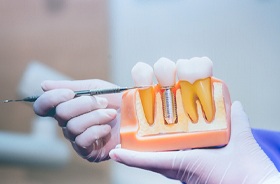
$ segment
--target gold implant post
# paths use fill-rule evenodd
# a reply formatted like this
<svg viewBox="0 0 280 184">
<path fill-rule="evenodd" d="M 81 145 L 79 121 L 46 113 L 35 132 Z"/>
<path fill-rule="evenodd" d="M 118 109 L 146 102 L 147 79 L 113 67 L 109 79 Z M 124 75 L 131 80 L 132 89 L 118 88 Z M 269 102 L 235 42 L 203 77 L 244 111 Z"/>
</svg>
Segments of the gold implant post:
<svg viewBox="0 0 280 184">
<path fill-rule="evenodd" d="M 163 109 L 163 115 L 166 123 L 168 124 L 172 124 L 176 123 L 177 119 L 177 115 L 176 110 L 177 107 L 174 94 L 172 90 L 172 87 L 163 87 L 162 99 Z"/>
</svg>

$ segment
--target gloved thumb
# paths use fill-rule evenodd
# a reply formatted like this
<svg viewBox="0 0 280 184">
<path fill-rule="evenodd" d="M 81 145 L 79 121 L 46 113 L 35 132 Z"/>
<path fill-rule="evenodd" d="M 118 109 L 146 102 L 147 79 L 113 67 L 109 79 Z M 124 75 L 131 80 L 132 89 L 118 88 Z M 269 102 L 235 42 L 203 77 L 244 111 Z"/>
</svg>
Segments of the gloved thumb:
<svg viewBox="0 0 280 184">
<path fill-rule="evenodd" d="M 164 169 L 165 164 L 170 170 L 170 165 L 172 165 L 172 159 L 170 159 L 173 152 L 140 152 L 129 150 L 118 148 L 111 150 L 109 154 L 111 158 L 115 161 L 122 163 L 126 165 L 150 170 L 155 169 Z"/>
<path fill-rule="evenodd" d="M 231 111 L 231 139 L 233 139 L 240 136 L 241 133 L 242 135 L 242 132 L 247 132 L 247 131 L 251 132 L 251 129 L 249 124 L 249 120 L 247 114 L 244 112 L 242 104 L 238 101 L 236 101 L 232 104 Z"/>
</svg>

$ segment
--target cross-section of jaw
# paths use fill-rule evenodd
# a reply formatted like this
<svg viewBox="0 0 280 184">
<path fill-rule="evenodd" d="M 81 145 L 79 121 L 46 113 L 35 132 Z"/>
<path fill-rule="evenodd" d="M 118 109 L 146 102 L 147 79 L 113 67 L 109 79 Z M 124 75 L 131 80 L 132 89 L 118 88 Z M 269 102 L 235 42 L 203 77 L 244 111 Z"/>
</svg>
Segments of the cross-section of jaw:
<svg viewBox="0 0 280 184">
<path fill-rule="evenodd" d="M 196 57 L 189 60 L 185 59 L 178 60 L 176 65 L 177 73 L 181 90 L 183 105 L 185 111 L 193 122 L 195 123 L 198 121 L 199 115 L 198 117 L 197 103 L 201 104 L 204 115 L 206 122 L 212 122 L 214 118 L 215 114 L 215 110 L 212 89 L 213 87 L 211 81 L 212 73 L 212 69 L 213 63 L 209 58 L 205 57 L 199 58 Z"/>
</svg>

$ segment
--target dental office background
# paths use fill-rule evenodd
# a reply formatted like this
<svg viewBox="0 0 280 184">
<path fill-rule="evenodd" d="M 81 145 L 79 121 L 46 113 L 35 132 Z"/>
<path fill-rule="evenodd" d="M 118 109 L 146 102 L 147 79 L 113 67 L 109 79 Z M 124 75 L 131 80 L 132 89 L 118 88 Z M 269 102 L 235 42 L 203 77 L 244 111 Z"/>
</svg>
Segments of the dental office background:
<svg viewBox="0 0 280 184">
<path fill-rule="evenodd" d="M 8 1 L 0 0 L 0 69 L 1 99 L 21 97 L 35 93 L 40 93 L 40 81 L 46 79 L 83 79 L 98 78 L 110 81 L 122 86 L 128 86 L 133 85 L 130 71 L 136 62 L 143 61 L 152 65 L 161 57 L 166 57 L 174 61 L 183 58 L 207 56 L 214 62 L 213 73 L 215 77 L 222 79 L 227 83 L 231 94 L 232 101 L 237 100 L 241 101 L 253 127 L 280 131 L 279 109 L 280 99 L 280 89 L 279 84 L 280 72 L 280 1 L 274 0 L 225 1 L 219 0 L 214 1 L 190 0 L 126 0 L 121 1 L 113 0 L 87 0 L 81 1 L 67 0 L 30 0 L 22 2 L 14 0 Z M 97 164 L 88 162 L 78 157 L 69 144 L 64 138 L 55 121 L 47 118 L 37 118 L 32 111 L 32 106 L 24 103 L 17 104 L 1 104 L 0 139 L 0 183 L 110 183 L 114 184 L 125 183 L 179 183 L 147 171 L 129 168 L 109 161 Z"/>
</svg>

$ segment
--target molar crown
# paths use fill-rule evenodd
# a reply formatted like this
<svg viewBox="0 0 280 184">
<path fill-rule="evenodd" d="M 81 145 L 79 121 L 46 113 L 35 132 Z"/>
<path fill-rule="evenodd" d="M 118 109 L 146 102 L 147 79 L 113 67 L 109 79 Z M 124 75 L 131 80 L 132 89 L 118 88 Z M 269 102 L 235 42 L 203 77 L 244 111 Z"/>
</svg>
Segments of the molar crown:
<svg viewBox="0 0 280 184">
<path fill-rule="evenodd" d="M 199 58 L 198 57 L 194 57 L 189 60 L 187 59 L 179 59 L 176 64 L 177 71 L 177 75 L 179 79 L 180 80 L 184 80 L 190 82 L 192 85 L 196 80 L 203 79 L 209 77 L 210 77 L 214 74 L 212 74 L 213 69 L 213 64 L 211 60 L 207 57 L 203 57 Z"/>
</svg>

